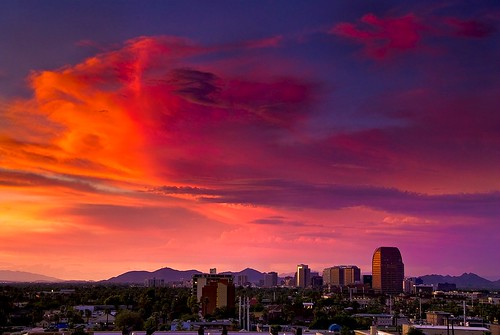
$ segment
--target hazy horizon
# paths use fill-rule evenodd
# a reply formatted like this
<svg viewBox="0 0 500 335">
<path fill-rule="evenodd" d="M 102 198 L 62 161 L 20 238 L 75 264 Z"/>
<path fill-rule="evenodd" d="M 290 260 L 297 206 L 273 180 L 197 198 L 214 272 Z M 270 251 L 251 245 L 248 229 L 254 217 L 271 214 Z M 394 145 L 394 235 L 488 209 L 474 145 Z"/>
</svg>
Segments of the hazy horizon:
<svg viewBox="0 0 500 335">
<path fill-rule="evenodd" d="M 78 280 L 87 281 L 101 281 L 110 279 L 131 271 L 139 271 L 154 272 L 163 268 L 171 268 L 167 266 L 163 266 L 165 267 L 150 270 L 142 269 L 129 270 L 124 272 L 115 274 L 109 277 L 103 278 L 85 280 L 76 278 L 72 279 L 59 278 L 55 275 L 51 274 L 34 273 L 16 270 L 12 270 L 0 269 L 0 271 L 8 271 L 24 273 L 49 277 L 60 280 L 65 281 L 73 281 L 71 280 L 80 281 Z M 455 274 L 443 273 L 429 273 L 416 275 L 410 274 L 405 273 L 405 277 L 420 277 L 428 275 L 436 275 L 458 277 L 467 273 L 465 272 Z M 267 271 L 262 271 L 258 269 L 250 267 L 246 267 L 240 270 L 228 269 L 219 271 L 217 268 L 217 273 L 221 273 L 228 272 L 237 273 L 249 268 L 263 273 Z M 479 273 L 473 273 L 478 276 L 491 281 L 496 281 L 500 280 L 500 276 L 496 277 L 490 277 L 484 276 Z M 196 269 L 192 268 L 180 269 L 176 269 L 172 268 L 173 270 L 182 271 L 191 271 L 189 270 L 199 271 L 203 273 L 209 273 L 209 269 L 205 271 L 205 270 Z M 294 272 L 284 272 L 278 273 L 278 277 L 293 276 Z M 361 275 L 370 275 L 373 273 L 364 271 L 361 268 Z M 311 269 L 311 272 L 317 272 L 322 276 L 322 270 Z M 349 265 L 355 265 L 354 263 Z M 271 270 L 267 272 L 271 272 Z"/>
<path fill-rule="evenodd" d="M 460 274 L 465 272 L 498 279 L 500 225 L 500 65 L 500 3 L 496 1 L 467 2 L 425 1 L 222 1 L 89 1 L 5 1 L 0 4 L 0 227 L 0 268 L 47 274 L 69 280 L 95 280 L 138 269 L 158 270 L 165 264 L 178 269 L 234 269 L 244 264 L 264 272 L 291 273 L 299 262 L 317 270 L 337 264 L 355 264 L 362 269 L 371 269 L 371 257 L 378 246 L 398 246 L 409 274 Z"/>
</svg>

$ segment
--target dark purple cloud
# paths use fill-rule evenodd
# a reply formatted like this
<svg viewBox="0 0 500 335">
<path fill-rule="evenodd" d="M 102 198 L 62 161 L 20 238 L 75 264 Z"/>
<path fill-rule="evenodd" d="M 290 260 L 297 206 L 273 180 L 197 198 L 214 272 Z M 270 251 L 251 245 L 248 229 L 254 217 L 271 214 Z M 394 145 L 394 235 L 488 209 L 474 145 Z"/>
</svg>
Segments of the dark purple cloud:
<svg viewBox="0 0 500 335">
<path fill-rule="evenodd" d="M 174 86 L 174 92 L 178 94 L 186 99 L 196 103 L 214 103 L 214 95 L 220 91 L 217 82 L 218 78 L 214 74 L 186 68 L 184 69 L 176 69 L 172 70 L 168 77 L 168 84 Z"/>
<path fill-rule="evenodd" d="M 101 179 L 83 176 L 79 176 L 59 174 L 46 174 L 18 171 L 0 169 L 0 186 L 6 186 L 20 188 L 51 188 L 55 191 L 58 189 L 63 189 L 94 193 L 107 193 L 98 185 L 105 184 L 109 181 Z"/>
<path fill-rule="evenodd" d="M 444 21 L 453 29 L 453 33 L 458 36 L 462 37 L 471 38 L 484 38 L 489 36 L 496 32 L 496 27 L 492 24 L 484 22 L 478 20 L 470 19 L 465 20 L 457 18 L 449 18 Z"/>
<path fill-rule="evenodd" d="M 488 219 L 488 220 L 500 214 L 500 193 L 496 192 L 475 194 L 451 194 L 433 195 L 402 191 L 392 188 L 344 185 L 318 185 L 304 184 L 279 180 L 263 180 L 261 181 L 250 181 L 240 184 L 238 188 L 226 189 L 208 189 L 185 187 L 170 187 L 166 186 L 153 190 L 167 195 L 184 194 L 194 195 L 201 202 L 226 203 L 249 205 L 295 208 L 338 209 L 363 206 L 386 211 L 413 215 L 437 217 L 466 217 Z M 277 223 L 282 219 L 272 219 L 272 223 Z"/>
<path fill-rule="evenodd" d="M 270 216 L 272 217 L 267 217 L 251 221 L 251 223 L 263 225 L 286 225 L 299 227 L 302 226 L 308 226 L 305 222 L 295 221 L 289 219 L 283 216 Z"/>
</svg>

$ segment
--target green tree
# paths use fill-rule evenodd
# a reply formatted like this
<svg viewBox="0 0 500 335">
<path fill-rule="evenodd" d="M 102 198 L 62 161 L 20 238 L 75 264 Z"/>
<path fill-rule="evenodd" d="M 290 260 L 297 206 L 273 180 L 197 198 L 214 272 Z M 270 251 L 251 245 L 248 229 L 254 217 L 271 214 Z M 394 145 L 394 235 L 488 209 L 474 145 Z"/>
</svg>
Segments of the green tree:
<svg viewBox="0 0 500 335">
<path fill-rule="evenodd" d="M 139 313 L 127 310 L 121 310 L 117 315 L 115 321 L 115 326 L 117 330 L 121 330 L 123 332 L 128 332 L 131 330 L 143 330 L 144 326 L 144 322 Z"/>
<path fill-rule="evenodd" d="M 7 325 L 7 321 L 9 315 L 13 309 L 12 298 L 4 294 L 0 295 L 0 327 L 3 327 Z"/>
<path fill-rule="evenodd" d="M 349 327 L 347 326 L 342 326 L 341 328 L 340 335 L 352 335 L 353 333 Z"/>
<path fill-rule="evenodd" d="M 118 311 L 120 303 L 121 304 L 122 304 L 122 300 L 120 296 L 118 295 L 113 295 L 108 297 L 104 300 L 104 304 L 106 305 L 110 305 L 114 306 L 116 311 Z"/>
<path fill-rule="evenodd" d="M 193 295 L 191 295 L 188 299 L 187 304 L 188 306 L 191 310 L 193 314 L 197 314 L 199 311 L 199 304 L 197 300 L 197 297 Z"/>
<path fill-rule="evenodd" d="M 146 330 L 146 334 L 149 335 L 153 334 L 154 332 L 158 330 L 158 321 L 156 315 L 152 315 L 154 316 L 149 317 L 144 324 L 144 329 Z"/>
</svg>

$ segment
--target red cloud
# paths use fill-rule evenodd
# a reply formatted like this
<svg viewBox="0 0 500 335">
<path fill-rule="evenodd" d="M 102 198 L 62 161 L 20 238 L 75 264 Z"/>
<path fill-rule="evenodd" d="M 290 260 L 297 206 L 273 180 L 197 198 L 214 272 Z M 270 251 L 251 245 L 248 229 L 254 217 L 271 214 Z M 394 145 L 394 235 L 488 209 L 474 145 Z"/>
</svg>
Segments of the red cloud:
<svg viewBox="0 0 500 335">
<path fill-rule="evenodd" d="M 329 33 L 349 39 L 363 45 L 365 54 L 371 58 L 379 60 L 385 59 L 400 53 L 406 52 L 418 48 L 421 43 L 425 33 L 432 33 L 438 37 L 484 38 L 490 36 L 496 31 L 496 27 L 491 23 L 486 20 L 470 19 L 462 19 L 454 17 L 441 17 L 437 16 L 429 18 L 423 17 L 418 17 L 413 14 L 409 14 L 401 17 L 383 18 L 378 17 L 374 14 L 370 13 L 365 15 L 356 23 L 343 22 L 337 24 L 329 30 Z"/>
<path fill-rule="evenodd" d="M 367 55 L 376 59 L 383 59 L 393 55 L 394 53 L 416 48 L 421 38 L 420 33 L 423 27 L 415 16 L 411 14 L 396 18 L 379 18 L 374 14 L 366 14 L 361 19 L 361 24 L 344 23 L 340 23 L 334 26 L 329 32 L 333 34 L 348 38 L 364 45 Z"/>
<path fill-rule="evenodd" d="M 415 16 L 411 14 L 396 18 L 379 18 L 375 15 L 370 13 L 363 16 L 360 21 L 360 24 L 344 23 L 340 23 L 334 26 L 329 32 L 336 35 L 351 39 L 364 45 L 365 51 L 368 56 L 377 59 L 384 59 L 397 53 L 416 48 L 421 39 L 421 32 L 424 28 Z"/>
</svg>

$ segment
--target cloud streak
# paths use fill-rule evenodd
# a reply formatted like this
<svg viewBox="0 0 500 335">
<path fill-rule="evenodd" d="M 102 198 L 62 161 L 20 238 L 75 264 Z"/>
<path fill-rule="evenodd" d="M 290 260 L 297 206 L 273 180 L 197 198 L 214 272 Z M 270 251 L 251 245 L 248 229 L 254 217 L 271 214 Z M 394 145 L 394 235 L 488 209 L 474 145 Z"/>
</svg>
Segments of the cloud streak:
<svg viewBox="0 0 500 335">
<path fill-rule="evenodd" d="M 236 189 L 205 189 L 189 187 L 171 187 L 165 186 L 152 191 L 170 195 L 190 195 L 203 202 L 228 203 L 259 206 L 302 208 L 309 208 L 333 210 L 362 206 L 394 213 L 403 213 L 433 217 L 467 217 L 489 219 L 500 214 L 500 210 L 497 205 L 500 201 L 500 196 L 498 192 L 478 194 L 452 194 L 430 195 L 401 191 L 396 189 L 342 185 L 322 185 L 300 184 L 278 180 L 263 180 L 259 182 L 243 183 Z M 274 224 L 280 220 L 273 220 Z"/>
</svg>

